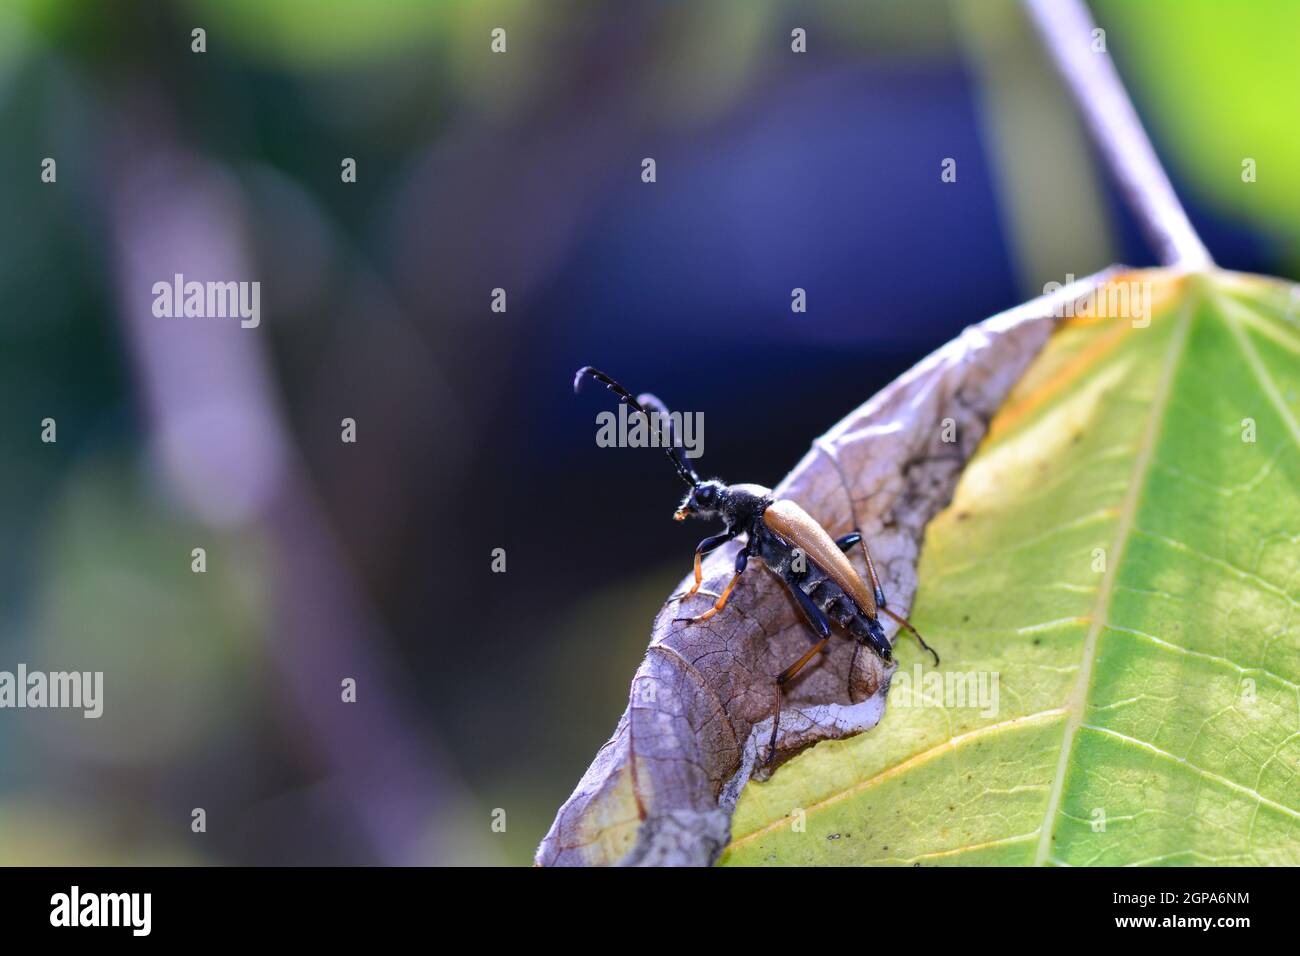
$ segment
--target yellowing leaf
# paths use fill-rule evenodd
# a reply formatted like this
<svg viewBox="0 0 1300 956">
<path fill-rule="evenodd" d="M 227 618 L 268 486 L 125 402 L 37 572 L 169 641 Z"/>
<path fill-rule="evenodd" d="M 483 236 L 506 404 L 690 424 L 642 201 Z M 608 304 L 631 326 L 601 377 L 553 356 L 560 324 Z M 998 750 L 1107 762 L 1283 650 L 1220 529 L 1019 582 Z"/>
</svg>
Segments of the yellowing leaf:
<svg viewBox="0 0 1300 956">
<path fill-rule="evenodd" d="M 1126 276 L 1134 292 L 1149 293 L 1154 318 L 1072 318 L 1057 331 L 999 411 L 946 508 L 927 526 L 912 620 L 943 653 L 943 667 L 933 671 L 903 645 L 882 721 L 859 737 L 821 743 L 741 793 L 723 862 L 730 864 L 1300 864 L 1300 355 L 1299 294 L 1278 281 L 1221 273 L 1191 276 L 1149 271 Z"/>
</svg>

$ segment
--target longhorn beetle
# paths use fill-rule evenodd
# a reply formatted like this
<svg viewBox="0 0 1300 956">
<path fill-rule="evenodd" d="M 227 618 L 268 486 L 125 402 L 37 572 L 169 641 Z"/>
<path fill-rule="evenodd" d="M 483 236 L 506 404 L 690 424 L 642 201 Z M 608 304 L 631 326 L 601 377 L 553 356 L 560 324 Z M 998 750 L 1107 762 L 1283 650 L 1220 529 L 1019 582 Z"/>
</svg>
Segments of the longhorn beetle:
<svg viewBox="0 0 1300 956">
<path fill-rule="evenodd" d="M 617 381 L 591 366 L 580 368 L 573 379 L 576 393 L 587 376 L 603 384 L 632 409 L 644 416 L 653 434 L 658 426 L 650 412 L 658 416 L 666 440 L 666 452 L 679 477 L 690 487 L 673 518 L 721 519 L 726 529 L 699 542 L 694 554 L 694 585 L 683 597 L 695 595 L 702 583 L 702 559 L 705 554 L 743 534 L 747 540 L 735 559 L 734 575 L 712 607 L 694 618 L 678 619 L 697 623 L 706 621 L 724 609 L 750 558 L 756 557 L 781 580 L 795 600 L 812 629 L 813 646 L 775 678 L 775 702 L 767 762 L 775 756 L 782 690 L 828 643 L 832 619 L 852 635 L 856 642 L 849 672 L 849 692 L 852 697 L 852 677 L 861 647 L 870 646 L 885 662 L 892 659 L 892 648 L 878 620 L 882 612 L 912 633 L 938 666 L 939 656 L 907 620 L 889 609 L 863 535 L 856 530 L 835 539 L 793 500 L 775 498 L 771 490 L 755 484 L 728 485 L 717 479 L 702 480 L 675 444 L 668 408 L 650 393 L 635 397 Z M 860 544 L 870 579 L 870 588 L 856 571 L 845 553 Z"/>
</svg>

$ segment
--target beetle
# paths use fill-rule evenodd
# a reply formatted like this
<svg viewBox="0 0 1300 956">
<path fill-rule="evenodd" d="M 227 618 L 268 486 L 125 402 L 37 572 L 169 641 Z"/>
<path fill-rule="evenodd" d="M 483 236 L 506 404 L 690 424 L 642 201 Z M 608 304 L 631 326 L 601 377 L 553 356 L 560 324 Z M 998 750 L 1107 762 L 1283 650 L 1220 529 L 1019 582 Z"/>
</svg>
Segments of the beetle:
<svg viewBox="0 0 1300 956">
<path fill-rule="evenodd" d="M 834 539 L 825 528 L 793 500 L 774 497 L 772 490 L 756 484 L 727 484 L 717 478 L 702 480 L 673 439 L 671 418 L 665 404 L 649 393 L 634 397 L 623 385 L 594 367 L 585 366 L 575 373 L 574 392 L 578 392 L 585 377 L 599 382 L 645 418 L 653 434 L 657 426 L 651 412 L 662 424 L 665 450 L 678 475 L 689 487 L 673 517 L 679 521 L 691 518 L 722 521 L 725 529 L 698 542 L 694 558 L 694 584 L 682 599 L 691 597 L 702 587 L 702 556 L 744 534 L 746 543 L 737 554 L 732 578 L 710 609 L 695 617 L 677 619 L 699 624 L 724 610 L 751 558 L 757 558 L 785 585 L 811 628 L 812 648 L 776 676 L 774 716 L 767 763 L 774 758 L 783 687 L 824 649 L 830 638 L 832 620 L 856 640 L 849 673 L 849 692 L 852 699 L 852 677 L 862 647 L 868 647 L 888 663 L 892 658 L 892 647 L 878 620 L 883 613 L 911 632 L 938 666 L 940 657 L 905 617 L 890 611 L 864 537 L 857 529 Z M 858 574 L 846 554 L 855 546 L 861 546 L 871 586 Z"/>
</svg>

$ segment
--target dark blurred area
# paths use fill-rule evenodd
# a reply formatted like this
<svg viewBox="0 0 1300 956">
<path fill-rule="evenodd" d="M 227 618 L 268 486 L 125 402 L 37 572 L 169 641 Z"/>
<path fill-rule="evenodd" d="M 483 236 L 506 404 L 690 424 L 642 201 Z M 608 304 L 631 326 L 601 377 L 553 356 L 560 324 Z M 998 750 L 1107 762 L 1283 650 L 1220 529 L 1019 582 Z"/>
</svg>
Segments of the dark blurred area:
<svg viewBox="0 0 1300 956">
<path fill-rule="evenodd" d="M 105 714 L 0 710 L 0 863 L 523 863 L 620 715 L 656 609 L 686 571 L 701 530 L 669 521 L 681 489 L 661 453 L 596 447 L 595 416 L 613 401 L 595 387 L 573 396 L 572 371 L 589 362 L 706 420 L 702 471 L 774 485 L 822 431 L 964 326 L 1110 262 L 1151 263 L 1016 4 L 1008 2 L 589 2 L 213 0 L 161 3 L 13 0 L 0 8 L 0 288 L 3 328 L 0 374 L 0 666 L 104 671 Z M 1222 266 L 1297 277 L 1295 178 L 1282 182 L 1295 138 L 1278 136 L 1298 70 L 1283 53 L 1300 14 L 1270 3 L 1251 14 L 1202 1 L 1094 7 L 1201 235 Z M 154 317 L 152 284 L 179 272 L 200 280 L 259 280 L 262 323 Z M 1259 157 L 1260 182 L 1241 182 L 1244 156 Z M 191 572 L 192 548 L 206 548 L 207 572 Z M 40 441 L 44 418 L 57 421 L 57 443 Z M 342 419 L 356 420 L 356 443 L 340 441 Z M 792 312 L 792 289 L 806 289 L 807 312 Z M 807 53 L 791 51 L 793 29 L 807 31 Z M 43 158 L 57 160 L 57 181 L 41 181 Z M 343 679 L 357 680 L 356 703 L 340 699 Z M 356 159 L 356 183 L 341 181 L 343 159 Z M 206 810 L 207 832 L 192 832 L 193 808 Z M 940 180 L 944 159 L 956 159 L 956 183 Z M 492 52 L 492 29 L 506 30 L 506 52 Z M 642 182 L 643 158 L 655 158 L 656 182 Z M 206 30 L 206 52 L 192 52 L 193 28 Z"/>
</svg>

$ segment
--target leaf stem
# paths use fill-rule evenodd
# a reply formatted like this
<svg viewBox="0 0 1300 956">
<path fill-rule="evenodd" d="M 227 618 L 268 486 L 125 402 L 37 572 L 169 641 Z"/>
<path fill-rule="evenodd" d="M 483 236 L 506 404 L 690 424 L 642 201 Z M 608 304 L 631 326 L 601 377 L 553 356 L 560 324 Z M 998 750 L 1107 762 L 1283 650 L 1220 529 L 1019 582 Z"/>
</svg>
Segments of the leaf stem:
<svg viewBox="0 0 1300 956">
<path fill-rule="evenodd" d="M 1023 0 L 1028 11 L 1085 120 L 1090 133 L 1119 183 L 1119 187 L 1163 265 L 1195 272 L 1213 267 L 1212 258 L 1191 224 L 1154 149 L 1108 53 L 1094 51 L 1092 45 L 1096 24 L 1083 0 Z"/>
</svg>

